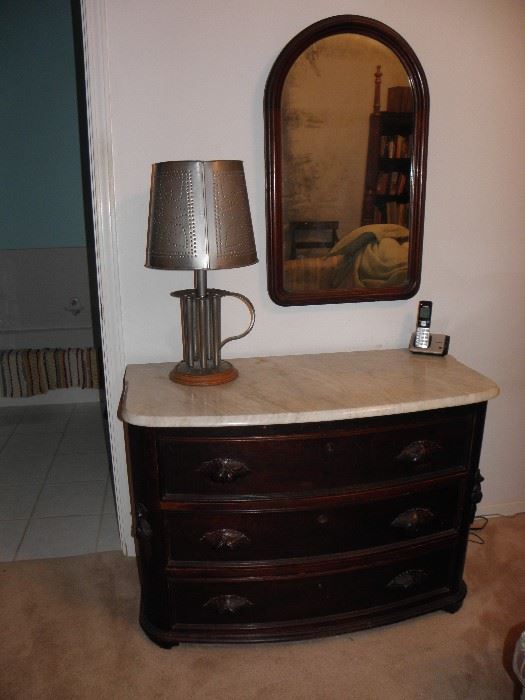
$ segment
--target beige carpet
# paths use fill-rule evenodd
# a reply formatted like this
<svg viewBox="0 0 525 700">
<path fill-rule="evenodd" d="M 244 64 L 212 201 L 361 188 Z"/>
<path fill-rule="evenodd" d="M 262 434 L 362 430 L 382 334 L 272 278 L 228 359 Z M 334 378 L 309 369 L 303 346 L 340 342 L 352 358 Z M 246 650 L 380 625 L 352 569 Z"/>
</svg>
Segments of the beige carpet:
<svg viewBox="0 0 525 700">
<path fill-rule="evenodd" d="M 515 639 L 525 627 L 525 516 L 492 519 L 482 534 L 486 544 L 470 544 L 466 572 L 469 593 L 461 610 L 454 615 L 439 612 L 398 624 L 357 633 L 312 641 L 264 645 L 182 645 L 169 650 L 160 649 L 145 637 L 137 624 L 138 586 L 135 562 L 114 552 L 73 558 L 0 564 L 0 699 L 151 699 L 161 698 L 210 700 L 337 699 L 445 699 L 499 700 L 516 698 L 510 672 L 510 659 Z"/>
</svg>

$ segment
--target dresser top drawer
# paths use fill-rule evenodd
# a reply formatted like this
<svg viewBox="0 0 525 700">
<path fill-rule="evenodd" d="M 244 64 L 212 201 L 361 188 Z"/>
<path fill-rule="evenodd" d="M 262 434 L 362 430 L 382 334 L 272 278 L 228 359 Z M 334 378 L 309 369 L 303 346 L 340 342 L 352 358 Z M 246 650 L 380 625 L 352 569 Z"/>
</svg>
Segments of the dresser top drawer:
<svg viewBox="0 0 525 700">
<path fill-rule="evenodd" d="M 209 429 L 204 436 L 190 432 L 158 430 L 155 438 L 160 494 L 164 499 L 189 497 L 225 499 L 282 494 L 333 492 L 407 480 L 415 480 L 449 472 L 463 472 L 468 469 L 475 446 L 476 407 L 462 407 L 445 411 L 435 411 L 377 419 L 296 426 L 275 426 L 255 432 L 244 429 L 230 430 L 228 436 L 210 435 Z"/>
</svg>

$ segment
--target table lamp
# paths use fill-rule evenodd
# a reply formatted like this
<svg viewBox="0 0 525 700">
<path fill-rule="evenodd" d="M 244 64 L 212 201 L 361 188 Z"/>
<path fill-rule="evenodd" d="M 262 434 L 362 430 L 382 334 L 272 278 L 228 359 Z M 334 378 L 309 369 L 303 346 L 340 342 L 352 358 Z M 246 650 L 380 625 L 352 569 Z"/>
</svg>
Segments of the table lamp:
<svg viewBox="0 0 525 700">
<path fill-rule="evenodd" d="M 180 298 L 183 348 L 183 360 L 174 367 L 169 376 L 173 382 L 190 385 L 215 385 L 233 381 L 239 374 L 232 364 L 221 359 L 221 349 L 227 342 L 244 337 L 254 328 L 255 312 L 252 303 L 241 294 L 207 287 L 207 271 L 241 267 L 257 263 L 257 257 L 242 161 L 230 160 L 210 161 L 170 161 L 153 164 L 152 169 L 146 259 L 146 267 L 167 270 L 194 270 L 194 288 L 174 292 L 170 295 Z M 250 313 L 250 324 L 243 333 L 221 340 L 221 299 L 226 296 L 236 297 L 246 304 Z"/>
</svg>

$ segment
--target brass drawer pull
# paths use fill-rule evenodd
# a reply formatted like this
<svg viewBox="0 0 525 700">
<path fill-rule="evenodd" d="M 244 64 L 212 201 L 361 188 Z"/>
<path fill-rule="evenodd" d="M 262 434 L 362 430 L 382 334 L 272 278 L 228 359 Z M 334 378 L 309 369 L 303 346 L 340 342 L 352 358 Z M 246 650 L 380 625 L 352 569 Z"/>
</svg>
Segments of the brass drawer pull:
<svg viewBox="0 0 525 700">
<path fill-rule="evenodd" d="M 397 528 L 410 535 L 416 535 L 429 526 L 431 522 L 435 519 L 435 515 L 431 510 L 424 508 L 411 508 L 400 514 L 390 523 L 391 527 Z"/>
<path fill-rule="evenodd" d="M 226 549 L 232 551 L 243 545 L 250 544 L 251 540 L 243 533 L 233 529 L 223 528 L 207 532 L 201 537 L 201 541 L 209 545 L 216 550 L 221 550 Z"/>
<path fill-rule="evenodd" d="M 202 463 L 196 470 L 203 474 L 215 483 L 230 483 L 252 472 L 243 461 L 231 458 L 224 458 L 220 457 Z"/>
<path fill-rule="evenodd" d="M 387 587 L 388 589 L 396 591 L 409 591 L 417 588 L 423 584 L 428 577 L 428 573 L 421 569 L 414 569 L 412 570 L 407 570 L 397 575 L 388 582 Z"/>
<path fill-rule="evenodd" d="M 415 465 L 428 462 L 438 453 L 443 449 L 442 445 L 434 441 L 428 440 L 419 440 L 411 443 L 402 450 L 396 457 L 397 460 L 411 463 Z"/>
<path fill-rule="evenodd" d="M 246 607 L 253 606 L 253 603 L 247 598 L 240 596 L 228 594 L 224 594 L 209 599 L 202 607 L 210 607 L 220 614 L 234 614 Z"/>
</svg>

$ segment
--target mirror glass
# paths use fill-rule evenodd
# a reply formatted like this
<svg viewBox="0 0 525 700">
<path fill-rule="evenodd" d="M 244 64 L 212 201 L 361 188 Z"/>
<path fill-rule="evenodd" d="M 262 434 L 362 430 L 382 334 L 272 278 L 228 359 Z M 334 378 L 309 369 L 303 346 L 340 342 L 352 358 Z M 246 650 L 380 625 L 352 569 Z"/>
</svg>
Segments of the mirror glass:
<svg viewBox="0 0 525 700">
<path fill-rule="evenodd" d="M 428 115 L 428 93 L 422 69 L 405 41 L 386 26 L 365 18 L 347 17 L 327 19 L 305 30 L 283 50 L 269 77 L 265 96 L 269 291 L 273 300 L 283 305 L 408 298 L 417 292 L 419 285 L 422 247 L 425 168 Z"/>
</svg>

